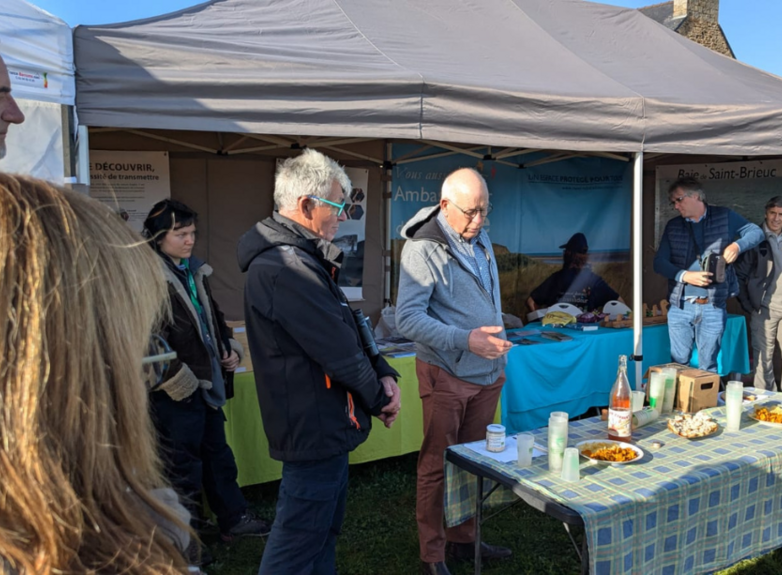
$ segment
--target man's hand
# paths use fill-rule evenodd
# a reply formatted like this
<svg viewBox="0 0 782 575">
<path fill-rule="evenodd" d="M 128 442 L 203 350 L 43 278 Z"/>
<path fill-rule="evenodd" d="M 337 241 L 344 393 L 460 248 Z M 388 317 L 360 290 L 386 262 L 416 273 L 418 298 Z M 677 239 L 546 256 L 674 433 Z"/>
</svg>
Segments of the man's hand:
<svg viewBox="0 0 782 575">
<path fill-rule="evenodd" d="M 738 257 L 740 253 L 740 248 L 736 242 L 733 242 L 724 249 L 723 256 L 727 264 L 733 263 Z"/>
<path fill-rule="evenodd" d="M 238 366 L 240 362 L 239 357 L 235 350 L 231 350 L 230 356 L 227 351 L 223 351 L 223 358 L 221 362 L 222 367 L 231 372 L 235 371 Z"/>
<path fill-rule="evenodd" d="M 713 274 L 711 272 L 701 271 L 686 271 L 682 277 L 682 281 L 691 285 L 701 287 L 708 287 L 712 282 L 711 278 Z"/>
<path fill-rule="evenodd" d="M 391 413 L 395 414 L 399 412 L 401 408 L 401 390 L 392 376 L 385 376 L 379 380 L 382 384 L 386 395 L 391 398 L 390 403 L 385 406 L 382 410 L 385 413 Z"/>
<path fill-rule="evenodd" d="M 393 377 L 389 376 L 385 376 L 379 380 L 383 386 L 385 394 L 392 399 L 386 406 L 382 408 L 381 413 L 378 417 L 384 424 L 386 428 L 391 428 L 398 415 L 401 408 L 401 391 Z"/>
<path fill-rule="evenodd" d="M 495 359 L 507 353 L 511 347 L 511 343 L 504 339 L 496 337 L 492 334 L 502 333 L 503 326 L 484 326 L 470 331 L 468 342 L 469 350 L 473 353 L 486 359 Z"/>
</svg>

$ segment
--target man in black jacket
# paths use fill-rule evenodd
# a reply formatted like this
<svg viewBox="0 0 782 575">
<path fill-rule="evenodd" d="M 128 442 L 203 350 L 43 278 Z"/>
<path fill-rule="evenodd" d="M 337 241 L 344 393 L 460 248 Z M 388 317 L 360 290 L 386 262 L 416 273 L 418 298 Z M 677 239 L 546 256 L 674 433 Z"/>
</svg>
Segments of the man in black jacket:
<svg viewBox="0 0 782 575">
<path fill-rule="evenodd" d="M 239 241 L 238 256 L 241 269 L 247 273 L 245 292 L 245 316 L 263 422 L 271 457 L 284 463 L 275 520 L 264 553 L 258 575 L 334 574 L 336 537 L 341 529 L 346 503 L 349 453 L 367 439 L 373 415 L 390 428 L 401 406 L 395 372 L 379 355 L 371 358 L 366 354 L 351 309 L 336 282 L 343 253 L 331 243 L 345 217 L 345 193 L 350 192 L 350 181 L 338 163 L 313 150 L 305 150 L 302 155 L 286 160 L 277 171 L 274 196 L 279 212 L 252 227 Z"/>
</svg>

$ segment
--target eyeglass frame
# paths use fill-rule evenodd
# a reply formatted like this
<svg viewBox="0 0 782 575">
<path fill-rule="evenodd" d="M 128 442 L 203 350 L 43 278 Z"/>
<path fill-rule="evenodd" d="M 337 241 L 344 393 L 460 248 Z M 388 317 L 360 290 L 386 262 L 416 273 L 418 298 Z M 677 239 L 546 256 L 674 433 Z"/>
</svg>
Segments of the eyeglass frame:
<svg viewBox="0 0 782 575">
<path fill-rule="evenodd" d="M 689 197 L 688 193 L 683 195 L 669 200 L 671 206 L 674 206 L 682 202 L 685 198 Z"/>
<path fill-rule="evenodd" d="M 345 201 L 341 204 L 313 195 L 309 195 L 307 198 L 319 201 L 327 204 L 334 207 L 339 208 L 339 211 L 335 214 L 338 218 L 343 214 L 345 209 L 347 206 L 347 201 Z"/>
<path fill-rule="evenodd" d="M 157 380 L 150 390 L 153 391 L 161 385 L 169 367 L 168 363 L 177 358 L 177 352 L 172 350 L 170 346 L 166 340 L 157 334 L 150 335 L 150 348 L 157 345 L 165 351 L 159 354 L 149 355 L 142 357 L 141 366 L 152 365 L 158 363 L 164 364 L 162 369 L 158 370 L 154 370 Z"/>
<path fill-rule="evenodd" d="M 461 212 L 471 221 L 474 220 L 480 213 L 482 218 L 486 218 L 490 214 L 493 209 L 492 203 L 491 205 L 490 201 L 487 205 L 485 210 L 476 208 L 469 210 L 465 210 L 449 199 L 445 199 L 455 207 Z"/>
</svg>

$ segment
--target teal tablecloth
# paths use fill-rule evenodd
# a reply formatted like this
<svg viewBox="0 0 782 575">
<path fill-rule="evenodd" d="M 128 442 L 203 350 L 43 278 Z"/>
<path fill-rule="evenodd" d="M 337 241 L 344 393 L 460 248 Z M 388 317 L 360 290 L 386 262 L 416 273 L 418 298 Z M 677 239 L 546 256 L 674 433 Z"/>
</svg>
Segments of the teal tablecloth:
<svg viewBox="0 0 782 575">
<path fill-rule="evenodd" d="M 633 351 L 633 329 L 600 328 L 596 331 L 585 332 L 563 329 L 554 330 L 573 337 L 572 341 L 543 343 L 535 345 L 517 345 L 508 354 L 507 377 L 502 396 L 502 421 L 510 434 L 546 426 L 551 411 L 564 411 L 573 416 L 585 413 L 590 407 L 607 405 L 609 392 L 615 380 L 619 354 L 631 355 Z M 749 353 L 745 320 L 743 316 L 730 315 L 728 319 L 718 363 L 719 374 L 724 375 L 734 372 L 749 373 Z M 644 367 L 671 362 L 668 325 L 644 326 L 643 333 Z M 634 387 L 635 372 L 634 365 L 631 361 L 628 366 L 629 383 Z M 698 364 L 693 357 L 693 366 Z M 547 341 L 537 337 L 532 339 Z"/>
<path fill-rule="evenodd" d="M 743 415 L 741 431 L 725 432 L 724 407 L 708 410 L 723 427 L 716 436 L 691 441 L 678 437 L 666 429 L 666 418 L 634 432 L 634 440 L 646 453 L 640 462 L 619 466 L 582 464 L 580 482 L 568 483 L 548 471 L 546 455 L 534 459 L 531 467 L 522 470 L 513 463 L 499 463 L 462 446 L 453 447 L 459 454 L 499 472 L 578 512 L 584 519 L 590 558 L 590 573 L 597 575 L 633 574 L 656 575 L 693 574 L 711 572 L 782 546 L 782 428 L 760 424 Z M 449 525 L 457 524 L 474 515 L 476 493 L 474 476 L 446 461 L 446 519 Z M 586 439 L 605 439 L 606 423 L 596 418 L 570 422 L 569 446 Z M 495 492 L 495 500 L 512 500 L 516 497 L 506 488 Z M 547 429 L 533 430 L 537 442 L 545 445 Z M 656 451 L 651 450 L 652 439 L 663 441 L 663 447 Z"/>
</svg>

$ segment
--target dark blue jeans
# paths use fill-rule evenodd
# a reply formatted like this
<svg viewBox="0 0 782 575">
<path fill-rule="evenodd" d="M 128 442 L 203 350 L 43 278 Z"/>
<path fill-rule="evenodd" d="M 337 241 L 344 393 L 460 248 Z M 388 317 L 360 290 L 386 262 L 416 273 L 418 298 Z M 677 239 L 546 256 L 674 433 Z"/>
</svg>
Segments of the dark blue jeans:
<svg viewBox="0 0 782 575">
<path fill-rule="evenodd" d="M 717 357 L 719 353 L 723 333 L 725 329 L 727 318 L 727 313 L 725 308 L 716 307 L 709 303 L 705 304 L 697 304 L 689 302 L 684 302 L 684 308 L 671 307 L 668 312 L 668 324 L 672 358 L 675 362 L 688 365 L 690 361 L 694 341 L 698 351 L 698 365 L 699 369 L 713 372 L 717 372 Z"/>
<path fill-rule="evenodd" d="M 233 454 L 226 442 L 224 423 L 225 419 L 222 409 L 215 409 L 207 405 L 199 389 L 191 397 L 179 402 L 173 400 L 163 391 L 157 391 L 150 394 L 153 418 L 161 446 L 161 454 L 169 480 L 183 498 L 183 503 L 195 518 L 202 516 L 200 505 L 202 487 L 210 508 L 216 515 L 221 532 L 226 532 L 237 523 L 247 509 L 248 505 L 237 484 L 237 468 Z"/>
<path fill-rule="evenodd" d="M 336 539 L 340 532 L 345 513 L 348 479 L 348 453 L 324 460 L 303 462 L 284 462 L 275 518 L 263 555 L 258 575 L 336 575 L 335 558 Z"/>
</svg>

